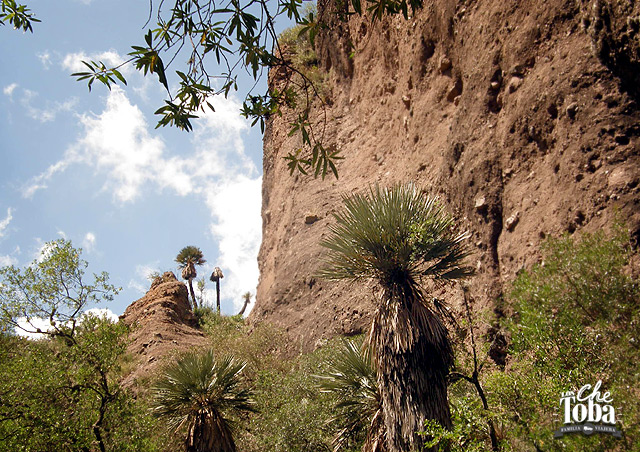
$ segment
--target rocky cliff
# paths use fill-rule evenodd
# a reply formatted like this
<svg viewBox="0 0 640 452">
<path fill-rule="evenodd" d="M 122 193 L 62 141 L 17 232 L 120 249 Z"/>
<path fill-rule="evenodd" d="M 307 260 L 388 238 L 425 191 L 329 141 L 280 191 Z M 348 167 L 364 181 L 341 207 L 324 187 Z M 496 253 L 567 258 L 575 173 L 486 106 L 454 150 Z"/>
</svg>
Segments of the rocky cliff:
<svg viewBox="0 0 640 452">
<path fill-rule="evenodd" d="M 190 308 L 187 289 L 184 283 L 178 281 L 172 272 L 167 272 L 155 279 L 145 296 L 134 302 L 126 309 L 120 319 L 131 328 L 130 340 L 127 350 L 132 357 L 131 366 L 132 370 L 123 381 L 124 386 L 136 388 L 138 384 L 148 378 L 157 377 L 157 370 L 165 359 L 193 348 L 205 346 L 207 342 L 202 332 L 196 329 L 197 321 Z"/>
<path fill-rule="evenodd" d="M 625 220 L 637 240 L 640 232 L 639 187 L 640 174 L 639 49 L 640 4 L 607 0 L 500 1 L 496 0 L 425 0 L 422 9 L 409 18 L 395 17 L 372 23 L 371 18 L 352 16 L 346 23 L 332 17 L 333 3 L 319 2 L 319 16 L 327 25 L 317 38 L 316 51 L 326 76 L 323 85 L 327 103 L 315 102 L 310 119 L 326 145 L 340 150 L 345 159 L 339 165 L 340 180 L 290 176 L 282 157 L 297 147 L 299 138 L 287 136 L 294 112 L 270 119 L 264 139 L 263 240 L 259 256 L 260 280 L 252 322 L 266 320 L 285 327 L 295 339 L 312 348 L 318 339 L 340 333 L 350 334 L 366 328 L 372 311 L 374 286 L 332 283 L 315 278 L 322 254 L 319 243 L 344 195 L 371 185 L 412 181 L 429 193 L 439 196 L 463 227 L 471 232 L 472 262 L 478 272 L 470 282 L 470 292 L 477 307 L 492 307 L 500 313 L 497 301 L 517 272 L 539 260 L 539 245 L 546 236 L 607 228 L 617 216 Z M 435 292 L 456 307 L 461 291 Z M 271 87 L 282 83 L 282 74 L 271 73 Z"/>
</svg>

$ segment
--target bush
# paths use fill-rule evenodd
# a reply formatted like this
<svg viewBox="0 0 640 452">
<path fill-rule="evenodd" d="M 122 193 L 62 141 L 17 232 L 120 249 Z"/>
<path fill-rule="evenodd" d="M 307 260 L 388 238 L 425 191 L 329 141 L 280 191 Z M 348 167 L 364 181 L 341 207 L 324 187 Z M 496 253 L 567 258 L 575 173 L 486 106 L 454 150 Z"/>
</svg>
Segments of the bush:
<svg viewBox="0 0 640 452">
<path fill-rule="evenodd" d="M 543 249 L 543 262 L 517 278 L 510 296 L 515 313 L 505 324 L 512 339 L 507 373 L 496 372 L 489 377 L 487 383 L 493 404 L 498 410 L 509 433 L 506 443 L 515 451 L 527 447 L 548 450 L 640 450 L 640 413 L 638 403 L 640 380 L 636 365 L 640 360 L 640 288 L 639 281 L 629 274 L 630 253 L 629 236 L 620 226 L 608 236 L 602 231 L 591 235 L 586 234 L 578 241 L 568 236 L 547 241 Z M 618 428 L 624 431 L 622 440 L 601 434 L 590 436 L 570 435 L 553 440 L 553 431 L 560 427 L 559 398 L 563 391 L 578 389 L 587 383 L 593 385 L 602 379 L 603 389 L 611 392 L 617 411 Z"/>
<path fill-rule="evenodd" d="M 255 397 L 260 413 L 250 419 L 242 448 L 247 451 L 302 452 L 330 452 L 334 433 L 327 427 L 327 421 L 331 413 L 332 403 L 330 397 L 318 390 L 314 374 L 320 372 L 326 358 L 324 349 L 321 352 L 306 356 L 302 356 L 292 362 L 290 368 L 284 372 L 271 369 L 260 371 L 255 382 Z"/>
<path fill-rule="evenodd" d="M 108 451 L 158 451 L 159 447 L 156 440 L 154 420 L 150 418 L 145 407 L 126 390 L 118 385 L 119 365 L 124 350 L 126 331 L 124 325 L 89 316 L 82 321 L 72 338 L 47 338 L 35 341 L 0 334 L 0 451 L 73 450 L 97 450 L 98 437 Z"/>
<path fill-rule="evenodd" d="M 579 451 L 640 450 L 640 412 L 638 403 L 640 382 L 637 364 L 640 360 L 640 283 L 631 270 L 632 253 L 628 234 L 617 225 L 610 235 L 604 233 L 586 234 L 579 240 L 569 236 L 549 240 L 542 246 L 543 262 L 517 277 L 507 298 L 513 313 L 502 325 L 511 339 L 505 370 L 478 366 L 480 382 L 488 399 L 489 410 L 484 410 L 471 384 L 463 377 L 448 388 L 454 428 L 449 432 L 434 423 L 426 423 L 425 434 L 434 450 L 475 451 L 491 449 L 487 428 L 490 421 L 496 430 L 500 451 Z M 606 434 L 585 435 L 571 434 L 555 440 L 553 433 L 562 425 L 559 406 L 561 394 L 569 390 L 576 390 L 587 384 L 594 385 L 600 379 L 603 383 L 602 390 L 611 392 L 616 412 L 616 427 L 624 433 L 621 440 Z M 471 374 L 467 347 L 458 342 L 457 365 L 461 372 Z M 485 356 L 488 350 L 480 350 L 479 356 Z"/>
<path fill-rule="evenodd" d="M 453 428 L 449 431 L 433 420 L 426 420 L 425 425 L 425 430 L 419 434 L 426 436 L 425 448 L 433 448 L 432 450 L 440 452 L 480 452 L 490 450 L 487 426 L 486 413 L 483 413 L 482 408 L 474 394 L 466 392 L 467 386 L 465 382 L 459 381 L 450 388 L 450 402 Z"/>
<path fill-rule="evenodd" d="M 308 31 L 304 25 L 298 25 L 284 30 L 278 37 L 278 44 L 285 58 L 290 60 L 292 68 L 304 76 L 313 86 L 312 88 L 305 83 L 302 84 L 303 89 L 300 94 L 309 89 L 313 91 L 325 101 L 327 101 L 327 96 L 325 84 L 326 74 L 319 66 L 318 58 Z M 302 15 L 307 18 L 310 14 L 314 17 L 317 15 L 315 3 L 309 3 Z"/>
<path fill-rule="evenodd" d="M 330 452 L 334 431 L 325 424 L 331 415 L 332 397 L 319 391 L 316 376 L 326 368 L 329 357 L 335 353 L 333 342 L 313 353 L 291 356 L 287 337 L 284 332 L 270 325 L 258 324 L 249 328 L 240 316 L 228 317 L 207 312 L 205 307 L 201 317 L 202 330 L 211 338 L 214 349 L 232 354 L 248 363 L 245 373 L 249 385 L 253 392 L 258 414 L 247 414 L 236 422 L 234 435 L 238 449 L 247 452 L 260 452 L 266 450 L 277 452 Z"/>
</svg>

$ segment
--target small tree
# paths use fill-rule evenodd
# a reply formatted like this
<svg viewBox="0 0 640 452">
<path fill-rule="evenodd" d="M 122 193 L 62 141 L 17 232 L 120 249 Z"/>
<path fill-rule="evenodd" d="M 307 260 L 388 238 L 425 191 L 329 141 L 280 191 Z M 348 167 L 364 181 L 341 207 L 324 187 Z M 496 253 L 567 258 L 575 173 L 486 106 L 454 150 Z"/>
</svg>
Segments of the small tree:
<svg viewBox="0 0 640 452">
<path fill-rule="evenodd" d="M 203 277 L 197 280 L 197 288 L 199 293 L 199 297 L 200 307 L 204 307 L 205 303 L 205 298 L 204 293 L 206 284 L 205 277 Z"/>
<path fill-rule="evenodd" d="M 178 254 L 175 259 L 182 271 L 182 278 L 187 280 L 194 310 L 198 306 L 192 284 L 192 280 L 196 278 L 197 274 L 195 267 L 195 265 L 202 265 L 207 262 L 203 257 L 202 251 L 197 246 L 185 246 Z"/>
<path fill-rule="evenodd" d="M 111 301 L 120 289 L 110 284 L 108 274 L 104 272 L 94 275 L 93 283 L 85 282 L 84 275 L 88 263 L 80 258 L 82 250 L 73 248 L 70 241 L 60 239 L 45 243 L 39 258 L 23 269 L 12 266 L 0 268 L 0 322 L 4 329 L 16 329 L 29 334 L 41 333 L 56 336 L 73 337 L 79 319 L 87 306 L 102 301 Z M 43 326 L 46 321 L 48 326 Z"/>
<path fill-rule="evenodd" d="M 248 390 L 241 387 L 241 374 L 246 365 L 244 362 L 229 356 L 216 361 L 212 349 L 201 355 L 193 354 L 187 355 L 166 369 L 164 374 L 152 390 L 154 410 L 158 416 L 167 419 L 169 427 L 177 431 L 183 427 L 187 429 L 184 443 L 186 452 L 235 452 L 236 448 L 229 422 L 229 416 L 234 413 L 245 411 L 254 411 L 251 394 Z"/>
<path fill-rule="evenodd" d="M 101 301 L 109 301 L 120 290 L 108 283 L 109 278 L 106 273 L 95 275 L 92 283 L 86 282 L 84 273 L 88 263 L 80 258 L 81 250 L 73 248 L 71 242 L 60 239 L 45 244 L 38 259 L 23 269 L 12 266 L 0 268 L 0 399 L 0 437 L 4 450 L 114 450 L 124 448 L 115 444 L 127 436 L 127 448 L 140 449 L 142 440 L 132 398 L 117 384 L 121 360 L 127 345 L 127 327 L 121 323 L 114 323 L 107 319 L 85 314 L 88 305 Z M 42 334 L 43 340 L 31 341 L 16 337 L 12 332 Z"/>
<path fill-rule="evenodd" d="M 472 270 L 462 263 L 467 253 L 463 242 L 467 235 L 454 232 L 454 221 L 434 199 L 423 196 L 413 185 L 398 185 L 389 189 L 373 188 L 367 194 L 357 194 L 344 198 L 346 210 L 335 215 L 336 224 L 331 227 L 329 236 L 321 244 L 329 250 L 326 266 L 321 275 L 331 279 L 372 279 L 378 282 L 381 289 L 368 340 L 368 344 L 373 350 L 382 401 L 382 409 L 386 433 L 387 449 L 392 452 L 420 449 L 425 440 L 416 435 L 427 419 L 434 419 L 446 428 L 452 426 L 447 396 L 447 376 L 453 363 L 453 354 L 447 331 L 439 313 L 443 308 L 438 302 L 429 302 L 421 282 L 426 278 L 441 282 L 454 281 L 472 274 Z"/>
<path fill-rule="evenodd" d="M 126 326 L 122 323 L 114 323 L 107 319 L 85 315 L 78 324 L 73 337 L 53 336 L 36 341 L 8 335 L 0 335 L 0 392 L 2 399 L 0 406 L 0 451 L 61 451 L 66 450 L 83 451 L 132 450 L 149 451 L 156 450 L 151 443 L 153 435 L 148 412 L 137 407 L 135 399 L 119 385 L 120 365 L 128 343 Z"/>
</svg>

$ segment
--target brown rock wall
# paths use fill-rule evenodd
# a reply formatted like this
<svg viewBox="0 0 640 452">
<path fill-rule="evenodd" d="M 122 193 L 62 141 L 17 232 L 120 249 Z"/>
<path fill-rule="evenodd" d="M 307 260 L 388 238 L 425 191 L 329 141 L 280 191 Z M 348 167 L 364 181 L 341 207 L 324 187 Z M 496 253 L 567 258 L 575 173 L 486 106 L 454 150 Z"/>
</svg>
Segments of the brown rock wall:
<svg viewBox="0 0 640 452">
<path fill-rule="evenodd" d="M 129 326 L 131 330 L 127 351 L 133 357 L 130 366 L 131 370 L 123 381 L 124 385 L 136 389 L 141 381 L 156 378 L 159 370 L 166 359 L 171 357 L 178 353 L 206 346 L 207 342 L 202 332 L 196 329 L 197 321 L 192 312 L 189 304 L 187 288 L 184 283 L 178 281 L 172 272 L 168 272 L 154 281 L 145 296 L 133 302 L 119 319 Z"/>
<path fill-rule="evenodd" d="M 319 131 L 326 117 L 324 142 L 341 150 L 345 158 L 339 165 L 340 180 L 290 176 L 282 157 L 297 147 L 299 138 L 287 136 L 292 113 L 270 120 L 264 140 L 263 241 L 259 257 L 261 276 L 252 321 L 267 320 L 286 328 L 305 347 L 312 348 L 318 339 L 340 333 L 354 333 L 366 328 L 372 312 L 375 288 L 371 285 L 350 285 L 317 280 L 313 275 L 319 269 L 322 252 L 319 243 L 332 219 L 332 213 L 342 205 L 341 196 L 375 183 L 414 182 L 427 192 L 439 196 L 473 237 L 469 240 L 475 252 L 471 259 L 479 271 L 471 281 L 471 294 L 479 307 L 491 307 L 517 272 L 538 262 L 540 244 L 545 236 L 606 228 L 618 214 L 637 236 L 640 229 L 638 201 L 640 126 L 636 94 L 628 89 L 628 85 L 601 55 L 589 24 L 583 23 L 594 1 L 475 1 L 431 0 L 411 19 L 393 18 L 374 24 L 367 18 L 352 17 L 348 23 L 329 26 L 318 38 L 318 53 L 328 73 L 325 89 L 329 92 L 330 105 L 316 104 L 311 115 Z M 458 306 L 460 290 L 433 293 Z M 640 5 L 610 14 L 640 15 Z M 614 16 L 613 24 L 619 28 L 626 18 Z M 314 222 L 306 222 L 309 215 L 318 216 Z"/>
</svg>

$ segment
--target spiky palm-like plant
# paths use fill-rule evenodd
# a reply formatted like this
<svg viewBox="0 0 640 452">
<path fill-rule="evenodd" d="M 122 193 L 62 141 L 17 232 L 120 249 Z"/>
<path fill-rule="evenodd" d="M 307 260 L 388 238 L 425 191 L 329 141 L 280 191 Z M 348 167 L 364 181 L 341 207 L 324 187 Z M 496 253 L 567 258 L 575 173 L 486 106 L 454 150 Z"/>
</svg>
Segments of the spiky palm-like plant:
<svg viewBox="0 0 640 452">
<path fill-rule="evenodd" d="M 362 451 L 373 452 L 385 452 L 385 433 L 382 417 L 381 399 L 378 387 L 371 349 L 362 347 L 362 341 L 345 340 L 344 346 L 336 355 L 332 361 L 330 370 L 323 375 L 318 376 L 320 389 L 335 395 L 337 400 L 334 409 L 334 415 L 330 418 L 329 422 L 338 428 L 338 433 L 334 441 L 334 452 L 338 451 L 347 446 L 350 440 L 359 437 L 364 430 L 365 438 Z"/>
<path fill-rule="evenodd" d="M 176 430 L 186 428 L 185 448 L 186 452 L 235 452 L 236 448 L 231 431 L 228 417 L 232 412 L 247 411 L 254 411 L 250 391 L 241 387 L 241 374 L 247 363 L 228 356 L 216 361 L 212 350 L 202 354 L 189 354 L 167 368 L 161 378 L 152 389 L 153 410 L 159 416 L 167 419 L 169 427 Z"/>
<path fill-rule="evenodd" d="M 345 210 L 335 215 L 336 224 L 330 228 L 330 234 L 321 244 L 329 249 L 323 276 L 332 279 L 372 279 L 379 282 L 381 289 L 367 344 L 372 347 L 381 397 L 388 452 L 419 450 L 424 442 L 417 434 L 426 419 L 433 419 L 448 428 L 451 424 L 447 395 L 446 377 L 453 362 L 453 354 L 447 331 L 442 319 L 442 306 L 429 302 L 423 288 L 425 278 L 440 282 L 454 281 L 470 275 L 473 271 L 462 263 L 467 254 L 464 242 L 466 235 L 453 232 L 454 222 L 435 199 L 426 197 L 412 185 L 397 185 L 389 189 L 374 187 L 367 193 L 344 197 Z"/>
<path fill-rule="evenodd" d="M 221 311 L 220 298 L 220 280 L 224 277 L 222 272 L 219 267 L 215 267 L 209 279 L 216 284 L 216 308 L 219 316 Z"/>
<path fill-rule="evenodd" d="M 192 280 L 196 278 L 197 274 L 195 267 L 195 265 L 202 265 L 207 262 L 203 257 L 202 251 L 197 246 L 186 246 L 179 252 L 175 259 L 182 271 L 182 278 L 188 281 L 189 289 L 194 309 L 198 306 L 192 284 Z"/>
<path fill-rule="evenodd" d="M 252 295 L 250 292 L 245 292 L 247 293 L 243 294 L 244 301 L 243 306 L 237 315 L 240 316 L 244 315 L 244 313 L 247 307 L 250 302 Z"/>
</svg>

